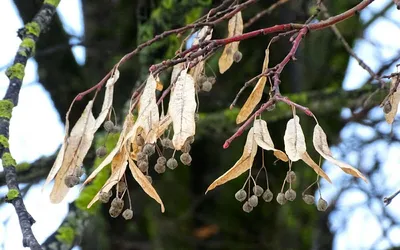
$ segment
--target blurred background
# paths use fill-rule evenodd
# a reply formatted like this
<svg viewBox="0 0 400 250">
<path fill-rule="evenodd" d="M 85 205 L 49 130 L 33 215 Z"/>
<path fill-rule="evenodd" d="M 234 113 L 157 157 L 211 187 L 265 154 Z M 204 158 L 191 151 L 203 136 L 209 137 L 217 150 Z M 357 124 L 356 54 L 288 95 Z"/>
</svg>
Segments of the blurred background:
<svg viewBox="0 0 400 250">
<path fill-rule="evenodd" d="M 368 184 L 347 175 L 338 168 L 328 163 L 322 165 L 333 181 L 332 185 L 321 179 L 321 194 L 330 205 L 326 212 L 319 212 L 314 205 L 305 204 L 300 195 L 316 178 L 314 171 L 298 161 L 292 166 L 298 178 L 293 187 L 297 194 L 297 199 L 282 206 L 274 200 L 269 204 L 262 201 L 250 214 L 243 212 L 241 203 L 235 200 L 234 194 L 244 185 L 246 174 L 204 195 L 209 184 L 232 166 L 241 155 L 245 136 L 234 141 L 228 150 L 222 149 L 223 142 L 236 130 L 235 119 L 239 109 L 229 110 L 229 106 L 244 82 L 260 73 L 266 47 L 272 36 L 264 36 L 241 42 L 239 46 L 244 58 L 223 75 L 218 74 L 217 64 L 220 52 L 207 61 L 206 74 L 217 78 L 211 93 L 200 93 L 200 119 L 197 126 L 197 135 L 191 151 L 193 162 L 191 166 L 180 166 L 161 175 L 152 172 L 153 183 L 166 205 L 166 212 L 161 215 L 158 205 L 145 194 L 133 181 L 129 179 L 134 216 L 133 221 L 126 221 L 122 218 L 113 219 L 108 215 L 109 204 L 98 204 L 88 211 L 84 208 L 107 177 L 109 170 L 103 171 L 94 183 L 79 193 L 79 187 L 74 188 L 61 205 L 50 204 L 48 196 L 50 189 L 46 188 L 42 194 L 41 188 L 53 162 L 64 133 L 65 113 L 76 94 L 96 84 L 124 54 L 163 31 L 191 23 L 222 1 L 135 0 L 89 1 L 71 0 L 62 1 L 50 28 L 39 40 L 34 58 L 29 60 L 19 102 L 13 113 L 10 134 L 11 151 L 18 163 L 19 178 L 28 210 L 36 220 L 33 229 L 39 241 L 48 249 L 316 249 L 400 249 L 400 196 L 385 208 L 382 199 L 400 189 L 400 152 L 398 124 L 394 123 L 393 129 L 385 122 L 380 104 L 388 90 L 377 91 L 379 84 L 351 58 L 330 29 L 313 32 L 304 39 L 296 55 L 297 63 L 290 62 L 282 73 L 281 92 L 300 104 L 308 106 L 314 113 L 327 134 L 334 156 L 351 164 L 365 174 L 369 180 Z M 391 0 L 377 0 L 358 15 L 338 25 L 339 30 L 355 51 L 376 73 L 385 74 L 396 72 L 396 64 L 400 63 L 400 14 Z M 183 39 L 172 36 L 145 49 L 121 68 L 121 77 L 115 88 L 114 105 L 119 122 L 123 119 L 132 91 L 145 79 L 150 65 L 172 57 Z M 4 73 L 12 61 L 20 42 L 15 32 L 33 18 L 43 2 L 36 0 L 2 0 L 0 4 L 0 28 L 2 35 L 0 50 L 0 93 L 4 94 L 9 81 Z M 248 31 L 278 24 L 292 22 L 304 23 L 315 10 L 315 1 L 289 0 L 244 29 Z M 22 238 L 14 208 L 2 198 L 0 202 L 0 249 L 22 249 Z M 284 105 L 277 105 L 276 109 L 263 114 L 277 148 L 283 149 L 283 133 L 292 111 Z M 270 188 L 277 196 L 288 167 L 267 154 L 266 159 Z M 286 38 L 271 46 L 270 65 L 278 64 L 292 47 Z M 315 159 L 319 159 L 312 147 L 313 119 L 299 114 L 310 154 Z M 360 2 L 353 0 L 325 1 L 331 16 L 343 12 Z M 244 22 L 278 1 L 263 0 L 242 11 Z M 99 162 L 95 154 L 95 145 L 84 162 L 88 174 Z M 213 38 L 226 37 L 226 21 L 214 28 Z M 71 117 L 72 122 L 76 121 L 87 102 L 83 101 L 74 106 Z M 3 198 L 6 193 L 4 175 L 0 172 L 0 193 Z M 96 145 L 101 145 L 106 139 L 106 134 L 102 131 L 96 135 Z M 261 165 L 261 152 L 259 152 L 253 168 L 256 174 Z M 242 106 L 250 92 L 251 87 L 239 98 L 238 107 Z M 260 186 L 266 187 L 265 177 L 260 177 L 257 182 Z M 319 198 L 319 193 L 314 185 L 309 192 Z M 108 136 L 107 146 L 115 142 L 116 136 Z M 169 74 L 164 73 L 161 79 L 168 85 Z M 266 88 L 263 100 L 267 100 L 268 92 Z M 322 17 L 321 13 L 314 21 Z"/>
</svg>

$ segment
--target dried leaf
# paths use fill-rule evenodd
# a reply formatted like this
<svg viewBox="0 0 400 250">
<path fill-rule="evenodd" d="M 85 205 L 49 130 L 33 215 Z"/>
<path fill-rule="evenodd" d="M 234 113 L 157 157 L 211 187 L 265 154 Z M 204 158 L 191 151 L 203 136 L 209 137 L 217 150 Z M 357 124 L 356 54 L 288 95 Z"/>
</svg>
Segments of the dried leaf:
<svg viewBox="0 0 400 250">
<path fill-rule="evenodd" d="M 274 148 L 274 144 L 270 135 L 268 129 L 266 121 L 265 121 L 261 119 L 257 119 L 254 123 L 254 138 L 258 146 L 259 146 L 265 150 L 267 150 L 274 151 L 274 155 L 279 159 L 286 162 L 288 161 L 288 159 L 287 155 L 283 152 Z"/>
<path fill-rule="evenodd" d="M 193 77 L 184 70 L 181 73 L 172 89 L 169 105 L 168 112 L 172 119 L 173 124 L 174 134 L 172 141 L 174 146 L 176 150 L 180 150 L 183 145 L 188 137 L 195 135 L 195 113 L 197 104 L 195 98 L 195 90 Z"/>
<path fill-rule="evenodd" d="M 52 190 L 50 195 L 50 199 L 52 203 L 57 203 L 61 202 L 68 192 L 69 188 L 65 185 L 64 180 L 66 176 L 74 174 L 76 168 L 81 166 L 84 158 L 91 146 L 94 137 L 95 127 L 95 119 L 92 112 L 93 102 L 94 101 L 90 101 L 87 105 L 81 116 L 73 128 L 67 140 L 66 141 L 64 154 L 59 156 L 62 157 L 62 160 L 61 166 L 55 178 L 55 182 Z M 60 161 L 61 163 L 61 158 L 57 157 L 56 162 L 58 165 Z"/>
<path fill-rule="evenodd" d="M 320 126 L 321 125 L 317 124 L 314 129 L 313 137 L 313 141 L 314 147 L 319 154 L 324 158 L 330 162 L 340 167 L 345 173 L 361 178 L 366 182 L 367 182 L 367 180 L 363 174 L 348 164 L 335 159 L 333 157 L 328 145 L 326 135 L 323 130 Z"/>
<path fill-rule="evenodd" d="M 236 119 L 237 124 L 241 123 L 246 120 L 260 101 L 262 97 L 264 88 L 266 83 L 266 77 L 261 77 L 258 81 L 256 85 L 250 95 L 241 109 Z"/>
<path fill-rule="evenodd" d="M 220 72 L 222 74 L 227 70 L 230 68 L 233 63 L 233 56 L 236 51 L 238 51 L 239 43 L 240 42 L 233 42 L 226 45 L 218 63 Z M 241 12 L 239 12 L 233 16 L 229 21 L 228 26 L 228 38 L 235 36 L 240 35 L 243 33 L 243 21 L 242 17 Z"/>
<path fill-rule="evenodd" d="M 137 126 L 143 127 L 144 136 L 146 143 L 154 143 L 157 139 L 156 133 L 157 133 L 159 122 L 159 113 L 157 104 L 156 99 L 156 92 L 157 83 L 153 75 L 151 73 L 148 78 L 142 94 L 139 101 L 139 111 L 138 118 L 136 122 Z"/>
<path fill-rule="evenodd" d="M 207 41 L 211 39 L 213 30 L 210 26 L 204 26 L 197 34 L 193 41 L 193 45 L 197 45 L 202 38 L 204 40 L 202 41 Z M 204 56 L 199 56 L 198 59 L 200 61 L 195 67 L 190 70 L 190 73 L 193 77 L 196 84 L 199 78 L 203 73 L 204 71 L 205 61 L 202 61 L 203 57 Z"/>
<path fill-rule="evenodd" d="M 161 199 L 156 191 L 145 175 L 140 171 L 132 159 L 129 159 L 129 167 L 134 178 L 146 193 L 147 194 L 152 198 L 159 203 L 161 207 L 161 211 L 164 212 L 165 210 L 164 205 Z"/>
<path fill-rule="evenodd" d="M 254 138 L 254 128 L 251 128 L 248 133 L 247 137 L 242 156 L 241 157 L 235 164 L 234 166 L 221 176 L 212 183 L 207 189 L 206 193 L 211 190 L 218 186 L 219 186 L 231 180 L 236 178 L 246 171 L 250 169 L 253 163 L 255 155 L 256 155 L 257 151 L 257 146 L 256 142 Z"/>
<path fill-rule="evenodd" d="M 390 112 L 386 113 L 385 114 L 385 118 L 388 124 L 392 124 L 393 123 L 398 110 L 398 106 L 400 101 L 400 83 L 399 85 L 394 93 L 389 97 L 388 101 L 390 104 L 391 108 Z M 395 87 L 396 82 L 398 78 L 397 77 L 393 77 L 391 83 L 391 89 Z"/>
<path fill-rule="evenodd" d="M 120 74 L 118 70 L 116 69 L 112 77 L 110 77 L 107 81 L 106 85 L 106 89 L 103 103 L 101 111 L 99 115 L 96 119 L 96 123 L 95 128 L 96 131 L 102 124 L 106 118 L 110 111 L 112 106 L 113 100 L 114 83 L 118 80 Z"/>
<path fill-rule="evenodd" d="M 308 154 L 309 153 L 305 152 L 302 157 L 302 160 L 308 165 L 319 175 L 324 178 L 330 183 L 332 183 L 329 177 L 322 169 L 318 164 L 316 164 Z"/>
<path fill-rule="evenodd" d="M 181 73 L 182 70 L 184 70 L 183 65 L 184 67 L 183 63 L 179 63 L 174 66 L 172 71 L 170 83 L 173 84 L 177 81 L 178 78 Z"/>
<path fill-rule="evenodd" d="M 302 129 L 299 122 L 299 118 L 296 114 L 293 118 L 288 121 L 284 137 L 285 151 L 291 161 L 297 161 L 302 158 L 302 155 L 306 152 L 306 148 L 305 139 Z"/>
<path fill-rule="evenodd" d="M 269 63 L 269 44 L 267 48 L 265 51 L 265 55 L 263 63 L 262 72 L 264 72 L 268 69 Z"/>
<path fill-rule="evenodd" d="M 162 91 L 163 89 L 163 84 L 158 76 L 157 75 L 156 82 L 157 82 L 156 89 L 158 91 Z"/>
</svg>

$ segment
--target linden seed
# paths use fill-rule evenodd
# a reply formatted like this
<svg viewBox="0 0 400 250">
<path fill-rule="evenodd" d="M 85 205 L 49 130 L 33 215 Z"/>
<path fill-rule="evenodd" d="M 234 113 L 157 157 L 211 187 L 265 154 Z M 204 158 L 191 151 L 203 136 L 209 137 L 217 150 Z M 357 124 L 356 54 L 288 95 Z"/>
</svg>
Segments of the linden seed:
<svg viewBox="0 0 400 250">
<path fill-rule="evenodd" d="M 119 216 L 122 211 L 123 210 L 115 207 L 110 207 L 109 212 L 110 216 L 113 218 L 115 218 Z"/>
<path fill-rule="evenodd" d="M 253 209 L 253 208 L 249 203 L 247 200 L 243 205 L 242 208 L 244 212 L 250 213 Z"/>
<path fill-rule="evenodd" d="M 205 92 L 207 92 L 211 91 L 212 87 L 212 83 L 208 81 L 205 81 L 202 85 L 201 90 Z"/>
<path fill-rule="evenodd" d="M 114 127 L 114 123 L 112 121 L 108 120 L 109 121 L 104 122 L 103 126 L 104 128 L 107 132 L 111 132 L 112 131 Z"/>
<path fill-rule="evenodd" d="M 385 114 L 387 114 L 391 112 L 392 108 L 392 106 L 390 102 L 388 101 L 386 101 L 385 105 L 384 103 L 384 107 L 383 109 Z"/>
<path fill-rule="evenodd" d="M 125 220 L 129 220 L 133 218 L 133 211 L 130 209 L 126 209 L 122 214 L 122 215 Z"/>
<path fill-rule="evenodd" d="M 106 154 L 107 156 L 107 150 L 104 146 L 100 146 L 96 151 L 96 153 L 97 157 L 101 158 L 105 156 Z"/>
<path fill-rule="evenodd" d="M 326 202 L 323 198 L 319 198 L 317 205 L 317 210 L 320 211 L 325 211 L 327 209 L 328 205 L 327 200 Z"/>
<path fill-rule="evenodd" d="M 126 190 L 127 186 L 125 182 L 123 181 L 119 181 L 117 185 L 119 186 L 117 187 L 119 192 L 120 193 L 124 192 Z"/>
<path fill-rule="evenodd" d="M 73 175 L 69 175 L 65 177 L 64 182 L 67 187 L 70 188 L 74 187 L 75 185 L 79 184 L 80 179 L 76 176 Z"/>
<path fill-rule="evenodd" d="M 145 146 L 144 144 L 144 148 L 143 146 L 142 152 L 149 156 L 153 155 L 155 152 L 155 146 L 151 144 L 146 144 Z"/>
<path fill-rule="evenodd" d="M 183 153 L 180 157 L 180 161 L 185 165 L 190 165 L 190 164 L 192 160 L 192 156 L 191 158 L 190 154 L 187 153 Z"/>
<path fill-rule="evenodd" d="M 138 168 L 139 168 L 141 172 L 145 172 L 148 171 L 149 164 L 147 163 L 149 162 L 142 161 L 140 163 L 139 161 Z"/>
<path fill-rule="evenodd" d="M 310 205 L 314 204 L 315 200 L 315 197 L 312 195 L 311 195 L 305 194 L 307 195 L 303 195 L 303 197 L 302 197 L 305 203 L 309 205 Z"/>
<path fill-rule="evenodd" d="M 255 207 L 258 205 L 258 197 L 256 195 L 252 195 L 249 199 L 248 202 L 250 206 Z"/>
<path fill-rule="evenodd" d="M 277 201 L 280 205 L 284 205 L 287 201 L 285 197 L 285 194 L 281 192 L 279 193 L 278 194 L 276 199 Z"/>
<path fill-rule="evenodd" d="M 136 141 L 135 139 L 137 146 L 143 146 L 145 142 L 144 138 L 140 135 L 137 135 L 136 137 Z"/>
<path fill-rule="evenodd" d="M 113 199 L 111 203 L 111 207 L 114 207 L 122 210 L 124 206 L 124 201 L 121 199 L 116 197 L 116 198 Z"/>
<path fill-rule="evenodd" d="M 235 193 L 235 199 L 241 202 L 245 200 L 247 196 L 247 194 L 245 190 L 241 189 Z"/>
<path fill-rule="evenodd" d="M 78 178 L 82 176 L 84 174 L 84 170 L 83 167 L 77 167 L 76 169 L 75 167 L 74 174 L 74 175 L 78 177 Z"/>
<path fill-rule="evenodd" d="M 208 77 L 207 80 L 208 81 L 212 83 L 213 84 L 217 83 L 216 82 L 216 78 L 212 76 L 210 77 Z"/>
<path fill-rule="evenodd" d="M 296 197 L 296 193 L 293 189 L 289 189 L 285 192 L 285 196 L 284 196 L 286 200 L 291 201 L 293 201 Z"/>
<path fill-rule="evenodd" d="M 254 195 L 259 196 L 261 196 L 262 195 L 264 191 L 262 187 L 258 185 L 257 185 L 253 187 L 253 191 Z"/>
<path fill-rule="evenodd" d="M 111 133 L 119 133 L 121 131 L 121 127 L 117 125 L 116 124 L 110 132 Z"/>
<path fill-rule="evenodd" d="M 237 63 L 241 61 L 242 57 L 242 53 L 240 51 L 236 51 L 233 56 L 233 60 Z"/>
<path fill-rule="evenodd" d="M 271 190 L 269 189 L 268 189 L 263 193 L 262 197 L 265 202 L 271 202 L 273 198 L 273 194 Z"/>
<path fill-rule="evenodd" d="M 164 148 L 167 148 L 174 149 L 174 147 L 172 141 L 168 138 L 164 138 L 166 139 L 163 139 L 161 143 Z"/>
<path fill-rule="evenodd" d="M 178 163 L 176 159 L 174 158 L 170 158 L 169 160 L 168 158 L 167 164 L 166 164 L 169 169 L 174 170 L 177 166 L 178 168 Z"/>
<path fill-rule="evenodd" d="M 164 165 L 165 165 L 167 161 L 165 157 L 161 156 L 157 159 L 157 164 Z"/>
<path fill-rule="evenodd" d="M 198 82 L 201 84 L 206 81 L 207 81 L 207 77 L 205 75 L 201 75 L 198 79 Z"/>
<path fill-rule="evenodd" d="M 194 136 L 190 136 L 186 139 L 185 144 L 192 144 L 193 143 L 195 139 Z"/>
<path fill-rule="evenodd" d="M 152 184 L 152 177 L 148 175 L 146 175 L 147 180 L 151 183 L 149 184 Z"/>
<path fill-rule="evenodd" d="M 164 173 L 166 169 L 165 165 L 162 165 L 158 163 L 156 165 L 155 163 L 154 170 L 159 174 L 160 174 Z"/>
<path fill-rule="evenodd" d="M 185 153 L 189 153 L 191 149 L 191 145 L 186 143 L 182 146 L 181 151 L 181 152 Z"/>
<path fill-rule="evenodd" d="M 296 180 L 296 175 L 294 171 L 288 171 L 286 178 L 286 181 L 289 183 L 294 183 Z"/>
<path fill-rule="evenodd" d="M 111 190 L 108 192 L 100 192 L 99 196 L 99 200 L 103 203 L 108 203 L 111 196 L 112 196 L 112 192 Z"/>
<path fill-rule="evenodd" d="M 146 154 L 142 152 L 139 152 L 137 155 L 137 160 L 140 161 L 148 161 L 148 158 Z"/>
</svg>

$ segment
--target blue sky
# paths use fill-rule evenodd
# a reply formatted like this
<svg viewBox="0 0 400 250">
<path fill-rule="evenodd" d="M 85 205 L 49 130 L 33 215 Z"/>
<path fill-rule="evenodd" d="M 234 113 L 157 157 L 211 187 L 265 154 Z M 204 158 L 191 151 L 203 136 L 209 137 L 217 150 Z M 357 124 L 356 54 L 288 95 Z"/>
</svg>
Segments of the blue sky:
<svg viewBox="0 0 400 250">
<path fill-rule="evenodd" d="M 63 126 L 53 106 L 48 94 L 37 81 L 36 64 L 34 60 L 30 60 L 27 65 L 26 74 L 21 92 L 19 105 L 14 109 L 10 132 L 10 141 L 12 153 L 18 162 L 26 161 L 30 162 L 43 156 L 54 154 L 62 140 L 64 131 Z M 388 222 L 377 220 L 376 213 L 383 214 L 379 205 L 380 200 L 373 200 L 372 208 L 361 206 L 351 213 L 343 212 L 354 204 L 363 203 L 369 198 L 355 189 L 344 194 L 339 201 L 340 210 L 331 217 L 332 229 L 340 229 L 344 220 L 348 222 L 347 226 L 339 232 L 335 240 L 335 249 L 365 249 L 381 237 L 383 226 Z M 356 43 L 355 48 L 356 53 L 369 65 L 374 69 L 378 69 L 381 62 L 399 52 L 400 36 L 400 22 L 395 24 L 389 19 L 398 20 L 399 12 L 393 7 L 388 13 L 385 18 L 381 18 L 366 31 L 363 38 Z M 41 184 L 31 188 L 25 200 L 28 209 L 37 221 L 33 228 L 35 234 L 40 242 L 44 241 L 46 237 L 57 229 L 67 211 L 67 203 L 73 201 L 78 194 L 77 188 L 70 192 L 65 202 L 57 205 L 50 204 L 48 196 L 49 188 L 41 194 Z M 2 0 L 0 4 L 0 30 L 2 30 L 2 46 L 0 46 L 0 95 L 4 95 L 8 82 L 4 74 L 5 68 L 12 60 L 20 42 L 16 35 L 16 31 L 23 26 L 11 0 Z M 17 217 L 11 205 L 0 206 L 1 221 L 0 228 L 0 249 L 13 250 L 22 249 L 22 240 Z M 389 146 L 384 142 L 379 142 L 370 149 L 378 153 L 386 160 L 382 173 L 386 186 L 393 191 L 400 187 L 400 176 L 398 172 L 400 160 L 399 146 Z M 80 0 L 62 1 L 58 9 L 67 32 L 76 36 L 82 36 L 83 30 Z M 355 60 L 351 60 L 343 83 L 344 89 L 353 89 L 358 87 L 368 78 L 368 74 L 359 66 Z M 325 169 L 332 178 L 334 185 L 329 185 L 322 181 L 324 196 L 328 201 L 338 192 L 340 185 L 348 180 L 340 169 L 326 164 Z M 341 138 L 346 139 L 353 135 L 368 137 L 375 133 L 371 129 L 355 124 L 350 124 L 341 132 Z M 381 0 L 375 2 L 361 13 L 362 20 L 367 20 L 391 0 Z M 400 227 L 395 227 L 389 233 L 389 239 L 400 246 Z M 73 49 L 78 62 L 84 63 L 85 53 L 84 49 L 76 45 Z M 387 208 L 390 213 L 400 218 L 400 212 L 396 212 L 396 208 L 400 208 L 400 197 Z M 351 163 L 357 163 L 356 152 L 350 152 L 344 158 Z M 378 244 L 378 249 L 384 249 L 390 245 L 387 240 Z M 382 112 L 378 108 L 371 114 L 377 117 L 382 117 Z M 340 154 L 340 148 L 344 145 L 339 145 L 332 150 L 336 156 Z M 390 126 L 383 126 L 382 131 L 389 131 Z M 348 111 L 344 109 L 343 116 L 348 115 Z M 0 193 L 4 194 L 7 190 L 3 188 Z M 380 49 L 376 44 L 383 45 Z M 389 72 L 395 72 L 393 67 Z"/>
</svg>

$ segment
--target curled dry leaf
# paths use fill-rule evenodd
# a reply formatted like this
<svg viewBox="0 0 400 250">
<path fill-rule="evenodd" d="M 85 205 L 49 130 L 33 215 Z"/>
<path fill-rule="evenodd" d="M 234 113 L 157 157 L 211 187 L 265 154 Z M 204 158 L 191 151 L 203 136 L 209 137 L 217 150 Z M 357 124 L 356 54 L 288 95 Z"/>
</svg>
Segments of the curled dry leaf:
<svg viewBox="0 0 400 250">
<path fill-rule="evenodd" d="M 328 145 L 326 135 L 323 130 L 320 126 L 319 124 L 316 124 L 313 135 L 313 141 L 314 147 L 319 154 L 324 158 L 330 162 L 338 166 L 346 173 L 362 179 L 366 182 L 367 182 L 367 180 L 363 174 L 358 170 L 354 168 L 348 164 L 335 159 L 333 157 Z"/>
<path fill-rule="evenodd" d="M 308 154 L 309 153 L 305 152 L 302 157 L 302 160 L 308 165 L 319 175 L 325 179 L 330 183 L 332 183 L 329 177 L 322 169 L 318 164 L 316 164 Z"/>
<path fill-rule="evenodd" d="M 283 152 L 274 148 L 274 144 L 270 135 L 268 129 L 266 121 L 265 121 L 261 119 L 257 119 L 254 123 L 254 138 L 258 146 L 259 146 L 265 150 L 267 150 L 274 151 L 274 155 L 279 159 L 285 162 L 289 160 L 286 154 Z"/>
<path fill-rule="evenodd" d="M 210 40 L 212 36 L 213 29 L 209 26 L 204 26 L 196 35 L 193 41 L 192 45 L 198 45 L 201 40 L 206 41 Z M 193 77 L 196 83 L 201 75 L 202 75 L 204 71 L 204 67 L 205 63 L 203 60 L 202 62 L 203 56 L 199 56 L 198 59 L 200 61 L 195 67 L 190 70 L 190 73 Z"/>
<path fill-rule="evenodd" d="M 239 43 L 240 42 L 233 42 L 226 45 L 218 63 L 220 72 L 222 74 L 227 70 L 230 68 L 233 63 L 233 56 L 236 51 L 238 51 Z M 243 21 L 241 12 L 239 12 L 233 16 L 229 21 L 228 26 L 228 38 L 231 37 L 235 36 L 240 35 L 243 33 Z"/>
<path fill-rule="evenodd" d="M 400 101 L 400 83 L 399 85 L 394 93 L 389 97 L 387 101 L 390 103 L 391 108 L 390 112 L 386 113 L 385 114 L 385 118 L 388 124 L 392 124 L 393 123 L 398 110 L 398 106 Z M 391 81 L 391 89 L 394 88 L 398 79 L 398 77 L 393 77 Z"/>
<path fill-rule="evenodd" d="M 142 94 L 139 101 L 139 111 L 138 118 L 136 122 L 137 126 L 143 127 L 144 136 L 146 143 L 154 143 L 157 139 L 156 133 L 157 133 L 159 122 L 159 113 L 157 104 L 156 99 L 156 94 L 157 82 L 151 73 L 148 78 Z"/>
<path fill-rule="evenodd" d="M 285 151 L 291 161 L 297 161 L 302 158 L 303 154 L 306 152 L 306 148 L 305 139 L 302 129 L 299 122 L 299 118 L 296 114 L 293 118 L 288 121 L 284 137 Z"/>
<path fill-rule="evenodd" d="M 169 104 L 168 113 L 171 117 L 173 125 L 174 133 L 172 141 L 174 146 L 176 150 L 180 150 L 184 144 L 187 138 L 195 134 L 195 116 L 196 106 L 194 81 L 191 75 L 187 74 L 186 70 L 183 70 L 179 76 L 178 79 L 172 89 Z"/>
<path fill-rule="evenodd" d="M 160 204 L 161 208 L 161 211 L 164 212 L 165 210 L 164 204 L 156 191 L 145 175 L 141 172 L 132 159 L 129 159 L 129 168 L 131 171 L 133 177 L 138 183 L 146 193 L 148 195 Z"/>
<path fill-rule="evenodd" d="M 95 131 L 95 119 L 92 112 L 93 101 L 90 101 L 87 105 L 81 116 L 73 128 L 69 136 L 62 147 L 63 150 L 59 152 L 53 168 L 58 170 L 57 172 L 51 171 L 45 183 L 49 183 L 56 172 L 54 185 L 50 195 L 50 199 L 52 203 L 57 203 L 61 202 L 70 189 L 65 185 L 64 180 L 66 176 L 74 174 L 76 168 L 81 166 L 84 158 L 89 150 L 93 140 Z"/>
<path fill-rule="evenodd" d="M 235 164 L 234 166 L 221 176 L 212 183 L 207 189 L 206 193 L 211 190 L 218 186 L 219 186 L 231 180 L 236 178 L 246 171 L 251 168 L 252 164 L 253 164 L 254 158 L 257 152 L 257 145 L 254 136 L 254 128 L 251 128 L 248 133 L 247 137 L 242 156 L 241 157 Z"/>
</svg>

